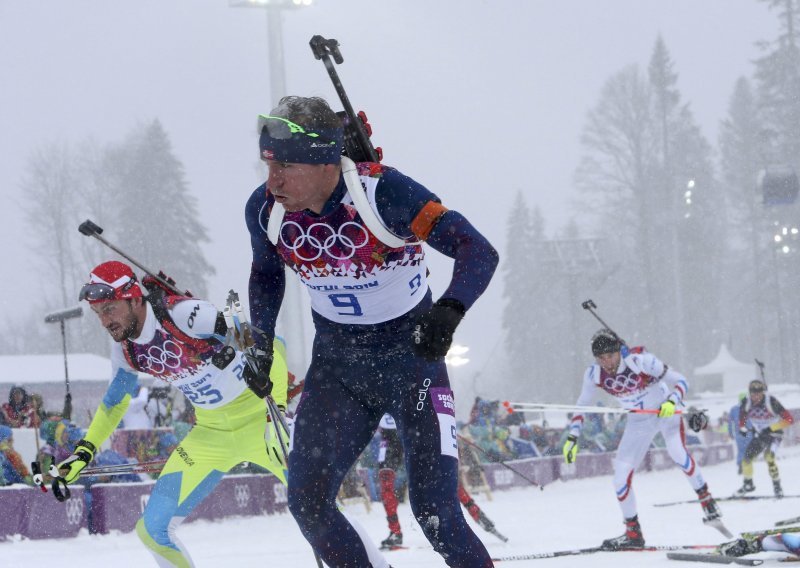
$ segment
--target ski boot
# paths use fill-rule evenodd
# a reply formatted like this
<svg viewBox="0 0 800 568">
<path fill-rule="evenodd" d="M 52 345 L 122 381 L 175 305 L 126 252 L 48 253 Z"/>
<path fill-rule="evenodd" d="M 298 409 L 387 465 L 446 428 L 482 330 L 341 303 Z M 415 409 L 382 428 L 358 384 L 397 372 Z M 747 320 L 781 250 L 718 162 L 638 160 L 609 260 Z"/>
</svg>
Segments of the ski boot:
<svg viewBox="0 0 800 568">
<path fill-rule="evenodd" d="M 755 487 L 752 479 L 745 478 L 742 487 L 736 491 L 735 496 L 742 496 L 748 493 L 755 491 Z"/>
<path fill-rule="evenodd" d="M 631 549 L 636 549 L 644 547 L 645 543 L 641 529 L 638 520 L 638 515 L 625 520 L 626 532 L 622 535 L 618 537 L 604 540 L 601 546 L 602 549 L 611 551 Z"/>
<path fill-rule="evenodd" d="M 403 542 L 403 537 L 402 532 L 390 532 L 389 536 L 381 542 L 380 548 L 386 550 L 390 550 L 397 547 L 402 546 Z"/>
<path fill-rule="evenodd" d="M 737 557 L 757 553 L 763 551 L 762 542 L 762 537 L 748 539 L 742 538 L 719 545 L 717 550 L 722 556 Z"/>
<path fill-rule="evenodd" d="M 707 484 L 704 484 L 701 488 L 696 491 L 704 513 L 704 517 L 703 521 L 706 522 L 712 521 L 718 519 L 722 516 L 721 511 L 717 503 L 708 490 Z"/>
<path fill-rule="evenodd" d="M 784 495 L 781 484 L 780 480 L 773 480 L 774 496 L 777 498 L 782 498 Z"/>
</svg>

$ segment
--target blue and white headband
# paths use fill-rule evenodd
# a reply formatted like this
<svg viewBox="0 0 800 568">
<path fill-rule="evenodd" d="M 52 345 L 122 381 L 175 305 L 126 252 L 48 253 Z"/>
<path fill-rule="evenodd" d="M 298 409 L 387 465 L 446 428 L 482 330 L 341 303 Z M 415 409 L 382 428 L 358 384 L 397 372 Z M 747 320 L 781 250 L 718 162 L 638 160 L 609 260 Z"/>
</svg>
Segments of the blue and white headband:
<svg viewBox="0 0 800 568">
<path fill-rule="evenodd" d="M 272 160 L 281 162 L 313 164 L 338 164 L 341 159 L 343 143 L 343 128 L 322 128 L 312 131 L 285 118 L 271 115 L 259 115 L 258 128 L 260 135 L 259 145 L 262 159 Z"/>
</svg>

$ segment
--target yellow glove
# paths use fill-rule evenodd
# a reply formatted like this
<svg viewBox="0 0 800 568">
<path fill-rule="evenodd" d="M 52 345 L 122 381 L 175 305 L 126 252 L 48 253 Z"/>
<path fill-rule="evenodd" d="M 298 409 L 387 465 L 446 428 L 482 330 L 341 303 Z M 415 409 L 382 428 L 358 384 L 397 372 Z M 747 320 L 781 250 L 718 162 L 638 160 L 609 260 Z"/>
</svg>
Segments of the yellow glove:
<svg viewBox="0 0 800 568">
<path fill-rule="evenodd" d="M 72 483 L 77 479 L 83 469 L 93 460 L 96 449 L 94 445 L 86 440 L 82 439 L 77 443 L 72 455 L 57 465 L 60 474 L 66 483 Z"/>
<path fill-rule="evenodd" d="M 576 458 L 579 448 L 577 441 L 577 437 L 573 435 L 569 435 L 567 438 L 562 450 L 566 463 L 570 464 L 575 462 Z"/>
<path fill-rule="evenodd" d="M 773 432 L 778 432 L 783 430 L 792 424 L 791 422 L 782 419 L 777 422 L 769 426 L 769 429 Z"/>
<path fill-rule="evenodd" d="M 666 400 L 660 407 L 658 415 L 659 418 L 668 418 L 672 417 L 675 413 L 676 407 L 675 402 L 671 400 Z"/>
</svg>

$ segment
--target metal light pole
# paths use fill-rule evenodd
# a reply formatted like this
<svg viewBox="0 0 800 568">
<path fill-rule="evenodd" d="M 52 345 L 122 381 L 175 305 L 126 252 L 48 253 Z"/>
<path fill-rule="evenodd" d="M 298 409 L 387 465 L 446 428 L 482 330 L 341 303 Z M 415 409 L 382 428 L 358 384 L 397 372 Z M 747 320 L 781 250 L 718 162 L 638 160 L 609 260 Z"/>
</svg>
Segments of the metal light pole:
<svg viewBox="0 0 800 568">
<path fill-rule="evenodd" d="M 791 281 L 788 270 L 784 270 L 789 258 L 797 254 L 800 237 L 800 228 L 793 226 L 778 226 L 773 237 L 774 245 L 773 254 L 776 291 L 776 302 L 777 322 L 779 339 L 778 344 L 780 356 L 780 376 L 784 381 L 793 379 L 796 375 L 795 357 L 790 346 L 795 345 L 795 334 L 793 328 L 793 319 L 789 311 L 789 307 L 785 305 L 783 295 L 783 280 Z"/>
<path fill-rule="evenodd" d="M 66 343 L 65 320 L 83 316 L 82 306 L 78 306 L 60 311 L 51 313 L 45 316 L 45 323 L 59 323 L 62 340 L 62 346 L 64 359 L 65 381 L 66 390 L 63 414 L 64 419 L 70 420 L 72 408 L 68 369 L 67 347 Z"/>
<path fill-rule="evenodd" d="M 670 203 L 673 212 L 670 235 L 670 243 L 672 258 L 672 283 L 675 295 L 676 332 L 678 337 L 677 345 L 678 349 L 678 362 L 679 368 L 684 368 L 687 364 L 685 332 L 684 296 L 681 271 L 680 232 L 680 222 L 691 215 L 688 211 L 682 216 L 678 216 L 679 207 L 677 203 L 678 199 L 678 192 L 669 182 L 670 196 Z M 692 192 L 695 188 L 695 181 L 691 178 L 686 184 L 683 196 L 685 205 L 690 206 L 692 201 Z"/>
<path fill-rule="evenodd" d="M 281 98 L 286 95 L 286 83 L 282 35 L 282 14 L 280 9 L 267 8 L 267 17 L 268 51 L 270 63 L 270 90 L 272 107 L 276 106 Z"/>
<path fill-rule="evenodd" d="M 282 21 L 283 11 L 297 9 L 311 5 L 314 0 L 229 0 L 229 7 L 260 8 L 266 10 L 270 87 L 270 109 L 276 106 L 281 98 L 286 95 L 286 84 L 285 63 L 282 36 Z M 283 304 L 279 314 L 279 325 L 287 345 L 287 362 L 290 370 L 299 376 L 304 374 L 308 364 L 305 337 L 305 322 L 304 315 L 308 312 L 303 307 L 303 300 L 301 286 L 291 269 L 285 268 L 286 287 Z"/>
</svg>

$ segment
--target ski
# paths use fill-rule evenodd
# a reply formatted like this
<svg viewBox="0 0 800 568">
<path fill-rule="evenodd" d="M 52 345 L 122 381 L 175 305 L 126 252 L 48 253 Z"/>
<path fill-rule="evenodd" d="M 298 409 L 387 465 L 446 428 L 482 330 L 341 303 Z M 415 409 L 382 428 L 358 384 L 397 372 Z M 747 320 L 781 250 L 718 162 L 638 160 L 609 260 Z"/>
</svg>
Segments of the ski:
<svg viewBox="0 0 800 568">
<path fill-rule="evenodd" d="M 238 293 L 231 289 L 226 300 L 226 305 L 222 312 L 225 323 L 228 329 L 226 341 L 226 349 L 235 350 L 229 343 L 234 341 L 243 353 L 245 362 L 254 372 L 258 372 L 259 365 L 256 355 L 254 332 L 264 336 L 264 332 L 250 323 L 243 309 Z M 289 445 L 289 428 L 282 411 L 278 407 L 271 395 L 267 394 L 264 398 L 266 402 L 268 420 L 272 421 L 275 426 L 275 432 L 281 452 L 281 456 L 277 456 L 287 474 Z M 323 562 L 319 554 L 313 549 L 314 558 L 318 568 L 323 568 Z"/>
<path fill-rule="evenodd" d="M 402 550 L 408 550 L 409 548 L 408 546 L 400 545 L 392 545 L 388 546 L 381 546 L 378 548 L 382 551 L 387 552 Z"/>
<path fill-rule="evenodd" d="M 800 494 L 793 494 L 791 495 L 785 495 L 782 497 L 778 497 L 766 495 L 735 495 L 727 497 L 716 497 L 715 500 L 719 502 L 736 501 L 776 500 L 794 498 L 800 498 Z M 678 505 L 695 503 L 699 505 L 700 501 L 696 499 L 692 499 L 688 500 L 684 500 L 662 503 L 657 503 L 652 506 L 656 507 L 666 507 Z"/>
<path fill-rule="evenodd" d="M 729 497 L 717 499 L 723 501 L 735 501 L 742 500 L 740 501 L 761 500 L 776 500 L 796 498 L 800 498 L 800 494 L 793 494 L 789 495 L 784 495 L 780 497 L 772 495 L 745 495 L 741 496 L 735 495 Z"/>
<path fill-rule="evenodd" d="M 504 542 L 508 542 L 508 538 L 504 535 L 498 531 L 493 522 L 481 511 L 478 511 L 478 519 L 475 519 L 478 525 L 485 531 L 495 536 Z"/>
<path fill-rule="evenodd" d="M 733 534 L 729 530 L 722 522 L 722 521 L 719 517 L 714 519 L 703 519 L 704 524 L 713 528 L 717 530 L 725 536 L 725 537 L 730 539 L 733 538 Z"/>
<path fill-rule="evenodd" d="M 492 558 L 493 562 L 512 561 L 543 559 L 567 556 L 584 555 L 602 552 L 643 552 L 666 551 L 682 550 L 711 549 L 716 548 L 715 545 L 682 545 L 678 546 L 647 546 L 639 548 L 634 548 L 614 550 L 599 546 L 595 547 L 548 552 L 505 556 Z"/>
<path fill-rule="evenodd" d="M 674 552 L 667 552 L 667 558 L 672 560 L 721 564 L 732 564 L 750 566 L 757 566 L 763 564 L 764 560 L 760 559 L 746 558 L 726 556 L 716 553 L 696 553 Z"/>
<path fill-rule="evenodd" d="M 788 526 L 796 524 L 800 524 L 800 517 L 796 517 L 788 519 L 787 519 L 776 522 L 775 525 L 777 527 L 781 527 Z"/>
<path fill-rule="evenodd" d="M 504 542 L 508 542 L 508 537 L 505 536 L 499 532 L 496 528 L 491 528 L 493 529 L 487 529 L 487 532 L 491 533 L 502 541 Z"/>
<path fill-rule="evenodd" d="M 497 557 L 492 558 L 492 562 L 514 561 L 553 558 L 565 556 L 582 555 L 606 551 L 606 549 L 599 547 L 593 547 L 589 548 L 566 550 L 550 552 L 526 554 Z"/>
</svg>

